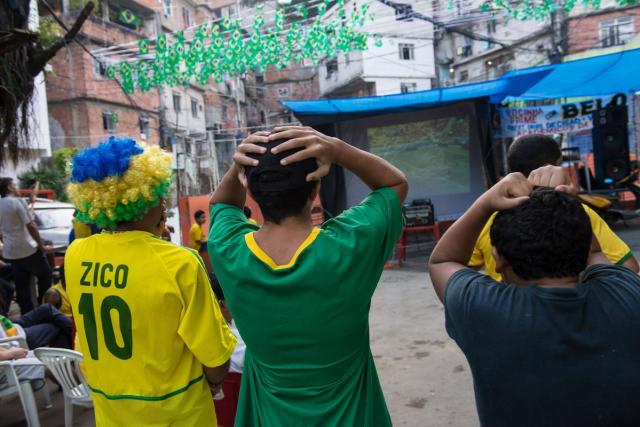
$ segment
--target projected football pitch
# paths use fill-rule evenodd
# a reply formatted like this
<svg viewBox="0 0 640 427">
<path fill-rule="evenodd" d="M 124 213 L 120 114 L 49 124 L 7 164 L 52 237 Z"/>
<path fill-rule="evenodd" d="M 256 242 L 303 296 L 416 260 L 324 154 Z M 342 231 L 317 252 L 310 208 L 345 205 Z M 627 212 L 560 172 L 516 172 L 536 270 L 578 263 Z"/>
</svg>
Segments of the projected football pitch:
<svg viewBox="0 0 640 427">
<path fill-rule="evenodd" d="M 412 195 L 419 197 L 427 197 L 434 195 L 466 193 L 470 192 L 470 174 L 469 121 L 467 117 L 450 117 L 367 129 L 368 140 L 371 152 L 384 158 L 403 171 L 409 179 Z"/>
</svg>

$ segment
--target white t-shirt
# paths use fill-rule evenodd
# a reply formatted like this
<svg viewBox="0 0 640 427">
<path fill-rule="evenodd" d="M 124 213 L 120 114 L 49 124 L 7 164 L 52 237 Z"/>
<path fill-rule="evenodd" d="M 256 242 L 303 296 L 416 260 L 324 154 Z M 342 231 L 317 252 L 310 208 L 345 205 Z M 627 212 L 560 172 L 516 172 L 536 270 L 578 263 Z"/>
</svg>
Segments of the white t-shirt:
<svg viewBox="0 0 640 427">
<path fill-rule="evenodd" d="M 3 257 L 8 260 L 14 260 L 27 257 L 35 253 L 37 245 L 31 237 L 25 226 L 34 220 L 28 210 L 26 203 L 23 199 L 16 197 L 8 196 L 0 199 L 0 234 L 2 234 L 3 245 Z"/>
<path fill-rule="evenodd" d="M 233 352 L 230 359 L 230 367 L 229 371 L 233 373 L 237 373 L 242 374 L 244 365 L 245 354 L 246 346 L 236 327 L 233 322 L 229 327 L 234 336 L 237 338 L 237 342 Z"/>
</svg>

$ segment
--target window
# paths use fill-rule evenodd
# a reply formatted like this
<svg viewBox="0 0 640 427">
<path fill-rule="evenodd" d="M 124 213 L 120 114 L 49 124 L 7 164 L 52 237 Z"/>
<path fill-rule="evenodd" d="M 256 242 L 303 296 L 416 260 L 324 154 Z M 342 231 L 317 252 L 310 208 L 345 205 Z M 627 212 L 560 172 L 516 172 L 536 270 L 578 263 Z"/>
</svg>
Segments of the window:
<svg viewBox="0 0 640 427">
<path fill-rule="evenodd" d="M 413 14 L 413 9 L 411 5 L 405 4 L 395 3 L 395 19 L 398 21 L 413 21 L 412 12 Z"/>
<path fill-rule="evenodd" d="M 109 110 L 103 110 L 102 114 L 103 124 L 103 129 L 108 132 L 115 132 L 117 129 L 117 114 Z"/>
<path fill-rule="evenodd" d="M 414 44 L 408 44 L 400 43 L 398 44 L 399 48 L 399 56 L 401 60 L 414 60 L 414 48 L 415 48 Z"/>
<path fill-rule="evenodd" d="M 172 14 L 172 0 L 162 0 L 164 16 L 167 17 L 171 16 Z"/>
<path fill-rule="evenodd" d="M 149 135 L 149 118 L 140 116 L 139 119 L 140 136 L 142 140 L 144 140 L 148 139 Z"/>
<path fill-rule="evenodd" d="M 175 112 L 180 112 L 181 110 L 181 96 L 178 94 L 173 93 L 173 107 Z"/>
<path fill-rule="evenodd" d="M 459 80 L 460 82 L 464 82 L 468 80 L 468 71 L 466 70 L 461 70 L 459 76 Z"/>
<path fill-rule="evenodd" d="M 221 115 L 223 120 L 227 120 L 228 118 L 228 108 L 226 104 L 223 104 L 222 107 Z"/>
<path fill-rule="evenodd" d="M 191 111 L 193 119 L 198 117 L 198 102 L 196 99 L 192 98 L 191 99 Z"/>
<path fill-rule="evenodd" d="M 401 93 L 405 94 L 408 93 L 415 92 L 417 89 L 417 83 L 401 83 L 400 87 L 401 89 Z"/>
<path fill-rule="evenodd" d="M 106 76 L 106 69 L 107 67 L 105 63 L 96 59 L 93 59 L 93 71 L 96 76 Z"/>
<path fill-rule="evenodd" d="M 282 98 L 283 97 L 288 97 L 289 95 L 289 88 L 287 87 L 280 87 L 277 89 L 278 97 Z"/>
<path fill-rule="evenodd" d="M 491 35 L 496 33 L 496 28 L 497 24 L 495 19 L 490 19 L 492 20 L 487 21 L 486 26 L 487 24 L 487 34 L 490 35 Z"/>
<path fill-rule="evenodd" d="M 633 38 L 635 31 L 634 32 L 633 18 L 630 16 L 626 16 L 610 20 L 602 21 L 600 23 L 600 35 L 602 47 L 606 47 L 623 45 Z"/>
<path fill-rule="evenodd" d="M 327 60 L 325 65 L 326 67 L 326 77 L 328 78 L 338 71 L 338 62 L 336 58 L 332 58 L 332 59 Z"/>
<path fill-rule="evenodd" d="M 191 26 L 190 12 L 188 8 L 184 8 L 182 9 L 183 23 L 185 28 L 187 28 Z"/>
</svg>

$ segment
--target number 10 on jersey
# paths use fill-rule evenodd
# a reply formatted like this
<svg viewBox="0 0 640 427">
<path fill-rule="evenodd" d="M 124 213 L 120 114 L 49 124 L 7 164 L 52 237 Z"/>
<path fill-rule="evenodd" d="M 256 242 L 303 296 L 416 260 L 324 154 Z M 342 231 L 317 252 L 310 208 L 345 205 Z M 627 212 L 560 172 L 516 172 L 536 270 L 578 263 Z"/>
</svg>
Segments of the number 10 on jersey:
<svg viewBox="0 0 640 427">
<path fill-rule="evenodd" d="M 127 303 L 122 298 L 112 295 L 104 298 L 100 305 L 100 314 L 104 342 L 106 347 L 112 355 L 120 359 L 125 360 L 131 358 L 133 349 L 132 336 L 132 320 L 131 311 Z M 78 312 L 83 318 L 83 324 L 91 358 L 95 360 L 99 359 L 98 333 L 96 321 L 96 315 L 93 294 L 87 293 L 82 293 L 79 303 Z M 123 345 L 119 345 L 116 339 L 112 315 L 112 311 L 116 311 L 115 315 L 119 316 L 119 327 Z"/>
</svg>

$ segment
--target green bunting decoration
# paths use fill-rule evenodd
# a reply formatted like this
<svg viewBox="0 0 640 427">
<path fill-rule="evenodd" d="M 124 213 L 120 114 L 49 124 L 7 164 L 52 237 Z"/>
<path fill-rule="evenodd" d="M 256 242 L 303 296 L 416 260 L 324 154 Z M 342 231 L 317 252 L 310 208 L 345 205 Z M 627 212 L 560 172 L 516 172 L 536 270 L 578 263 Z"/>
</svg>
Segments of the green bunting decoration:
<svg viewBox="0 0 640 427">
<path fill-rule="evenodd" d="M 563 11 L 568 14 L 577 4 L 578 0 L 486 0 L 480 7 L 480 11 L 488 13 L 494 13 L 498 10 L 505 10 L 509 16 L 517 20 L 544 20 L 550 15 L 558 11 Z M 587 7 L 596 10 L 601 8 L 601 0 L 579 0 L 580 4 Z M 638 0 L 614 0 L 619 7 L 624 7 L 638 4 Z M 449 8 L 454 8 L 455 2 L 453 1 L 449 1 Z"/>
<path fill-rule="evenodd" d="M 132 93 L 137 89 L 145 93 L 160 85 L 174 86 L 187 85 L 194 81 L 204 85 L 211 79 L 218 83 L 224 81 L 225 77 L 239 75 L 252 70 L 263 71 L 270 65 L 283 70 L 292 62 L 301 63 L 306 59 L 317 65 L 322 58 L 334 58 L 340 53 L 367 50 L 371 39 L 376 47 L 382 46 L 383 42 L 381 38 L 368 33 L 363 28 L 367 22 L 374 19 L 368 3 L 356 8 L 346 8 L 344 0 L 339 0 L 332 7 L 330 0 L 325 0 L 316 7 L 315 17 L 309 22 L 309 15 L 313 16 L 303 3 L 276 10 L 273 27 L 266 28 L 262 4 L 256 6 L 256 15 L 251 26 L 243 29 L 239 19 L 233 20 L 228 17 L 205 24 L 201 24 L 188 32 L 193 36 L 188 39 L 183 31 L 168 35 L 162 33 L 154 40 L 142 39 L 137 42 L 139 56 L 154 55 L 153 59 L 140 58 L 135 62 L 124 61 L 116 66 L 108 65 L 106 74 L 109 79 L 120 78 L 125 93 Z M 335 14 L 324 16 L 330 7 L 338 8 Z M 292 12 L 287 16 L 286 9 Z"/>
</svg>

